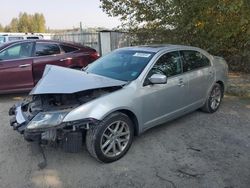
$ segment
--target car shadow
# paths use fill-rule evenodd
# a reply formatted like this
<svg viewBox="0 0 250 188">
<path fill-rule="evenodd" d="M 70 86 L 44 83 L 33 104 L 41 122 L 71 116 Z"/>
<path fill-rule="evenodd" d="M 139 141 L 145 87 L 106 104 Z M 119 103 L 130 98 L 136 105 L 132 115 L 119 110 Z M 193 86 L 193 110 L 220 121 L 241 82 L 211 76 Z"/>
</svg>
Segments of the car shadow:
<svg viewBox="0 0 250 188">
<path fill-rule="evenodd" d="M 28 92 L 21 92 L 23 93 L 19 93 L 5 94 L 0 94 L 0 102 L 13 101 L 13 102 L 15 101 L 19 101 L 23 99 L 27 96 L 28 96 Z"/>
<path fill-rule="evenodd" d="M 198 110 L 195 110 L 184 115 L 171 120 L 164 123 L 160 124 L 148 129 L 140 135 L 135 138 L 137 139 L 141 137 L 139 136 L 147 136 L 148 134 L 152 134 L 152 132 L 156 133 L 159 132 L 159 133 L 166 130 L 167 129 L 171 128 L 173 126 L 178 126 L 178 124 L 180 124 L 188 120 L 192 117 L 194 117 L 198 114 L 203 114 L 203 113 L 200 109 L 196 109 Z"/>
</svg>

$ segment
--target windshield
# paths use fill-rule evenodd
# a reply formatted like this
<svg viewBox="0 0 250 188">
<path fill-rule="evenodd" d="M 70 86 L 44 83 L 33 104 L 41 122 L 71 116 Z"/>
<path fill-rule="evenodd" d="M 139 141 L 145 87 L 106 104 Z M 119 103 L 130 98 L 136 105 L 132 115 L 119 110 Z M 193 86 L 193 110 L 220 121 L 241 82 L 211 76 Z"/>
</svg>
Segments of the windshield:
<svg viewBox="0 0 250 188">
<path fill-rule="evenodd" d="M 128 50 L 119 50 L 117 51 L 111 52 L 111 53 L 97 60 L 91 64 L 89 65 L 85 71 L 91 73 L 100 75 L 123 81 L 131 81 L 136 79 L 141 73 L 145 67 L 149 62 L 151 60 L 155 53 L 142 51 Z"/>
</svg>

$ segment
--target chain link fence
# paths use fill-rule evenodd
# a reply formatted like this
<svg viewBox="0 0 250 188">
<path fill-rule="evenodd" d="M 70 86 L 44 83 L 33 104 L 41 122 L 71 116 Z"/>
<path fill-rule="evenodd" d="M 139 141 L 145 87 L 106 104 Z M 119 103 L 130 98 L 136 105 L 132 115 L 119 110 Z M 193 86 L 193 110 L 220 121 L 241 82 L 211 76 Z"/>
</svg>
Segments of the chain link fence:
<svg viewBox="0 0 250 188">
<path fill-rule="evenodd" d="M 82 45 L 91 47 L 97 50 L 98 51 L 100 50 L 99 35 L 99 33 L 95 32 L 87 33 L 81 32 L 77 32 L 75 33 L 58 33 L 54 35 L 53 36 L 52 38 L 53 40 L 64 41 L 76 43 L 82 44 Z"/>
<path fill-rule="evenodd" d="M 101 43 L 101 34 L 102 32 L 109 33 L 109 38 L 110 44 L 108 44 L 110 47 L 110 51 L 123 47 L 130 46 L 130 36 L 129 34 L 124 32 L 108 31 L 102 31 L 100 32 L 82 32 L 62 33 L 58 33 L 53 35 L 52 38 L 53 40 L 64 41 L 82 44 L 82 45 L 87 46 L 88 46 L 95 49 L 101 54 L 102 54 L 102 45 L 105 45 Z"/>
</svg>

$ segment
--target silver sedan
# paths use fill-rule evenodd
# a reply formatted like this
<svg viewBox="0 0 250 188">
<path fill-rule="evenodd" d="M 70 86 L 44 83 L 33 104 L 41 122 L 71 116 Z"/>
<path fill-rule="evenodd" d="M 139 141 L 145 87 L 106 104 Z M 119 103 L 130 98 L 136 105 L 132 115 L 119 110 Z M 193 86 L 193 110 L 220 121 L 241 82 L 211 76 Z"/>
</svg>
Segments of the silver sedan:
<svg viewBox="0 0 250 188">
<path fill-rule="evenodd" d="M 25 139 L 29 141 L 48 142 L 60 142 L 65 150 L 69 152 L 76 152 L 80 150 L 83 138 L 85 139 L 89 153 L 98 160 L 104 162 L 112 162 L 121 158 L 128 151 L 134 137 L 155 126 L 174 119 L 197 109 L 201 109 L 205 112 L 212 113 L 218 109 L 222 100 L 227 81 L 228 66 L 223 58 L 214 56 L 199 48 L 187 46 L 173 45 L 163 45 L 161 46 L 144 46 L 121 48 L 99 59 L 81 71 L 54 66 L 47 66 L 42 78 L 26 99 L 20 103 L 15 105 L 10 109 L 9 114 L 14 117 L 11 120 L 11 126 L 24 135 Z"/>
</svg>

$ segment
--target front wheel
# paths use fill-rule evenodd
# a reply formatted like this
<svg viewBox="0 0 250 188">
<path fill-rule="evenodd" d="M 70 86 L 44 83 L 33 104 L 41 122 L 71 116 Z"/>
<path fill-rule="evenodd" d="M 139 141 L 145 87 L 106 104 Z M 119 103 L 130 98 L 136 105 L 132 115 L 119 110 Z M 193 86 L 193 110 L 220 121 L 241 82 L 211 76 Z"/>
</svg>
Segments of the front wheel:
<svg viewBox="0 0 250 188">
<path fill-rule="evenodd" d="M 202 108 L 202 109 L 204 112 L 213 113 L 218 110 L 219 107 L 221 103 L 223 94 L 222 88 L 220 84 L 216 83 L 213 87 L 206 101 L 206 102 Z"/>
<path fill-rule="evenodd" d="M 119 112 L 117 112 L 110 115 L 103 120 L 100 124 L 90 128 L 87 132 L 86 139 L 86 145 L 88 150 L 90 154 L 98 160 L 107 163 L 112 162 L 117 160 L 124 156 L 130 147 L 131 146 L 134 134 L 134 128 L 132 122 L 128 116 Z"/>
</svg>

